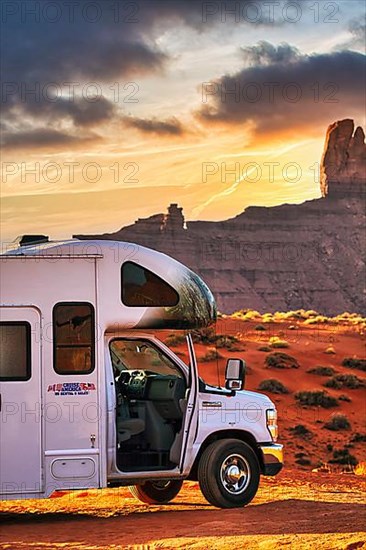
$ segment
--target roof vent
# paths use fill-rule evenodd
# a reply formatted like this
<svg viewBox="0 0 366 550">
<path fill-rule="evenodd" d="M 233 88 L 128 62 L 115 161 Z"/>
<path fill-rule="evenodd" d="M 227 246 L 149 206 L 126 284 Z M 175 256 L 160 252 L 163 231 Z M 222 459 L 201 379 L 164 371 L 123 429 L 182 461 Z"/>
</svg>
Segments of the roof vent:
<svg viewBox="0 0 366 550">
<path fill-rule="evenodd" d="M 44 235 L 24 235 L 19 237 L 18 237 L 17 241 L 19 246 L 23 246 L 34 245 L 49 242 L 49 237 Z"/>
</svg>

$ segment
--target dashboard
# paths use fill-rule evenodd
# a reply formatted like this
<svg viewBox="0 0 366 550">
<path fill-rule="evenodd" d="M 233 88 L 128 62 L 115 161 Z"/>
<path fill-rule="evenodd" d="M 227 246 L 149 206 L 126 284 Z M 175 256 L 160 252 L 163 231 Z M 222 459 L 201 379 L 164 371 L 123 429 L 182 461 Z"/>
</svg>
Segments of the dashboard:
<svg viewBox="0 0 366 550">
<path fill-rule="evenodd" d="M 121 372 L 117 380 L 117 387 L 121 393 L 123 395 L 130 399 L 161 401 L 178 401 L 185 396 L 186 383 L 184 379 L 173 374 L 164 375 L 155 373 L 151 371 L 139 370 L 126 370 Z"/>
</svg>

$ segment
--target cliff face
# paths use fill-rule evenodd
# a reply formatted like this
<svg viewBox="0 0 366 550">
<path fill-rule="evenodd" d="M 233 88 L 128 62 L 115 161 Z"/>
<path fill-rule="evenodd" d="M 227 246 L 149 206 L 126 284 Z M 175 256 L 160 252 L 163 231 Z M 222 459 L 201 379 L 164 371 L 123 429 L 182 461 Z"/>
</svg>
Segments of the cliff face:
<svg viewBox="0 0 366 550">
<path fill-rule="evenodd" d="M 366 236 L 365 232 L 366 150 L 363 130 L 359 127 L 354 134 L 353 121 L 343 120 L 328 127 L 321 169 L 321 187 L 323 198 L 296 205 L 284 205 L 273 207 L 250 207 L 233 219 L 220 222 L 185 222 L 181 209 L 176 204 L 170 205 L 167 215 L 159 214 L 137 222 L 114 233 L 91 237 L 130 241 L 159 250 L 174 257 L 201 275 L 213 291 L 221 312 L 229 313 L 244 308 L 252 308 L 261 311 L 284 311 L 302 308 L 315 310 L 330 315 L 350 311 L 366 314 L 365 265 Z M 92 236 L 77 236 L 84 239 Z"/>
</svg>

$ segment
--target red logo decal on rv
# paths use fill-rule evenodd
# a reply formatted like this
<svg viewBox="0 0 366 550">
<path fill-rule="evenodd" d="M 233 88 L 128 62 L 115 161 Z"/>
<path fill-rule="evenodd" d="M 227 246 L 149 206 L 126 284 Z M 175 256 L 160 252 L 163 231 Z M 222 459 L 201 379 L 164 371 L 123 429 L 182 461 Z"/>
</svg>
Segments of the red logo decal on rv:
<svg viewBox="0 0 366 550">
<path fill-rule="evenodd" d="M 89 383 L 74 382 L 70 383 L 66 383 L 50 384 L 47 391 L 52 392 L 56 395 L 89 395 L 90 391 L 96 390 L 96 385 L 93 383 Z"/>
</svg>

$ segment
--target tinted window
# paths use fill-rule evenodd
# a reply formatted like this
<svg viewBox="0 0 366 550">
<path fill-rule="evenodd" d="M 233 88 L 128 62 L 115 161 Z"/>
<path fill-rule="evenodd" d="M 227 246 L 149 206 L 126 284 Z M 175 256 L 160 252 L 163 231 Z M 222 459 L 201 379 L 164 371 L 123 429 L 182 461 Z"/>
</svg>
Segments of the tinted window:
<svg viewBox="0 0 366 550">
<path fill-rule="evenodd" d="M 60 374 L 87 374 L 93 371 L 94 367 L 95 345 L 95 333 L 94 310 L 93 305 L 86 303 L 60 303 L 55 306 L 53 312 L 54 365 L 55 371 Z"/>
<path fill-rule="evenodd" d="M 132 262 L 125 262 L 122 267 L 122 300 L 123 304 L 132 307 L 136 306 L 151 307 L 166 307 L 178 305 L 179 298 L 178 293 L 165 281 L 158 276 L 147 269 L 139 265 Z"/>
<path fill-rule="evenodd" d="M 17 381 L 28 380 L 31 376 L 30 351 L 30 338 L 31 332 L 29 324 L 24 322 L 4 323 L 0 323 L 0 380 L 5 381 Z"/>
</svg>

